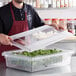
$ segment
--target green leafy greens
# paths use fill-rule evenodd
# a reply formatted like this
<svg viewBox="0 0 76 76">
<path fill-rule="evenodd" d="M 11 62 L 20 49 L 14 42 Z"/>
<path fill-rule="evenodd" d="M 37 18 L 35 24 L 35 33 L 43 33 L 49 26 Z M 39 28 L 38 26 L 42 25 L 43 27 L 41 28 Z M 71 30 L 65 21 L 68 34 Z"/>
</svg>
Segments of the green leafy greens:
<svg viewBox="0 0 76 76">
<path fill-rule="evenodd" d="M 57 53 L 62 52 L 62 50 L 52 49 L 42 50 L 44 49 L 38 49 L 40 50 L 36 50 L 32 52 L 22 51 L 24 52 L 13 52 L 13 54 L 17 55 L 21 55 L 25 56 L 34 57 L 40 55 L 48 55 Z"/>
</svg>

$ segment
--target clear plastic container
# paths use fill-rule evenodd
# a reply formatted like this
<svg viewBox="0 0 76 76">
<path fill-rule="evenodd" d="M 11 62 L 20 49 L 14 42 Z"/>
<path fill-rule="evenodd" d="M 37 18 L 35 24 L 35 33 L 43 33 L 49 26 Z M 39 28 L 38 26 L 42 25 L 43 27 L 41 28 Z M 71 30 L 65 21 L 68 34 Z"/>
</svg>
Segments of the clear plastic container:
<svg viewBox="0 0 76 76">
<path fill-rule="evenodd" d="M 75 37 L 76 35 L 76 17 L 74 20 L 75 32 Z"/>
<path fill-rule="evenodd" d="M 44 0 L 40 0 L 40 8 L 44 8 Z"/>
<path fill-rule="evenodd" d="M 40 8 L 40 0 L 36 0 L 36 8 Z"/>
<path fill-rule="evenodd" d="M 70 32 L 74 34 L 75 34 L 75 30 L 74 21 L 73 19 L 67 19 L 67 26 L 68 32 Z"/>
<path fill-rule="evenodd" d="M 56 7 L 59 8 L 60 8 L 60 0 L 57 0 L 56 3 Z"/>
<path fill-rule="evenodd" d="M 56 0 L 52 0 L 52 7 L 55 8 L 56 8 Z"/>
<path fill-rule="evenodd" d="M 46 0 L 44 0 L 44 8 L 48 8 L 48 1 Z"/>
<path fill-rule="evenodd" d="M 49 25 L 53 24 L 52 23 L 51 19 L 47 18 L 48 19 L 44 19 L 45 23 L 45 24 Z"/>
<path fill-rule="evenodd" d="M 73 7 L 73 0 L 69 0 L 69 7 Z"/>
<path fill-rule="evenodd" d="M 32 6 L 36 8 L 36 0 L 32 0 L 33 2 L 32 1 Z"/>
<path fill-rule="evenodd" d="M 67 20 L 65 19 L 59 19 L 59 26 L 63 27 L 65 31 L 66 29 L 67 31 Z"/>
<path fill-rule="evenodd" d="M 5 57 L 6 61 L 6 66 L 9 67 L 22 70 L 32 72 L 39 71 L 52 68 L 55 67 L 63 66 L 71 63 L 71 57 L 74 52 L 71 50 L 63 50 L 63 52 L 55 54 L 41 56 L 31 57 L 29 57 L 17 55 L 12 54 L 12 52 L 17 52 L 21 51 L 21 52 L 24 50 L 18 50 L 14 51 L 4 52 L 1 54 Z"/>
<path fill-rule="evenodd" d="M 65 0 L 64 5 L 64 7 L 68 7 L 69 5 L 69 0 Z"/>
<path fill-rule="evenodd" d="M 53 27 L 51 26 L 45 25 L 40 27 L 24 32 L 11 36 L 12 40 L 13 39 L 12 43 L 13 45 L 18 47 L 24 50 L 31 51 L 41 49 L 51 44 L 55 43 L 68 37 L 71 37 L 72 35 L 72 33 L 65 31 L 60 30 L 58 31 Z"/>
<path fill-rule="evenodd" d="M 71 60 L 71 56 L 74 52 L 71 50 L 72 51 L 68 50 L 62 50 L 61 48 L 62 52 L 48 55 L 40 55 L 33 57 L 18 55 L 13 54 L 13 52 L 17 52 L 21 51 L 19 52 L 26 51 L 31 51 L 29 52 L 41 49 L 51 49 L 51 47 L 50 47 L 52 44 L 64 39 L 68 37 L 72 36 L 72 34 L 66 31 L 56 31 L 55 28 L 51 27 L 52 26 L 44 25 L 46 26 L 42 26 L 38 28 L 35 28 L 35 29 L 24 32 L 11 36 L 13 40 L 12 42 L 14 46 L 16 46 L 24 50 L 17 50 L 13 51 L 5 52 L 2 53 L 2 56 L 4 56 L 6 60 L 6 66 L 9 67 L 22 70 L 32 72 L 43 70 L 55 67 L 63 66 L 69 64 L 70 64 Z M 24 45 L 23 43 L 24 41 Z"/>
<path fill-rule="evenodd" d="M 48 0 L 48 8 L 51 8 L 52 6 L 52 0 Z"/>
<path fill-rule="evenodd" d="M 57 18 L 53 18 L 52 20 L 52 24 L 54 24 L 58 25 L 59 23 L 59 19 Z"/>
<path fill-rule="evenodd" d="M 60 3 L 60 7 L 63 8 L 64 6 L 64 0 L 61 0 Z"/>
</svg>

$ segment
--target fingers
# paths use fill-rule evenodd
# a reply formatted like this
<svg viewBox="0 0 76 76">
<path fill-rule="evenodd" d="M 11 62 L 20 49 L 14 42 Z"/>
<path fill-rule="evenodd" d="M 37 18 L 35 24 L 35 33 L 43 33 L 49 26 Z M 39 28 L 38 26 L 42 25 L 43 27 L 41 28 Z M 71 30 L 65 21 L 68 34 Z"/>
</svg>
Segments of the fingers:
<svg viewBox="0 0 76 76">
<path fill-rule="evenodd" d="M 25 45 L 24 41 L 23 41 L 19 39 L 20 40 L 16 40 L 16 42 L 20 44 Z"/>
<path fill-rule="evenodd" d="M 10 43 L 8 44 L 12 46 L 12 43 L 13 39 L 9 37 L 8 38 Z"/>
<path fill-rule="evenodd" d="M 59 30 L 59 28 L 57 24 L 53 24 L 49 25 L 52 26 L 57 30 Z"/>
<path fill-rule="evenodd" d="M 59 25 L 59 30 L 67 30 L 67 26 L 63 26 Z"/>
<path fill-rule="evenodd" d="M 11 41 L 12 41 L 14 40 L 10 37 L 7 38 Z"/>
<path fill-rule="evenodd" d="M 65 30 L 65 27 L 55 24 L 51 24 L 50 26 L 52 26 L 57 30 Z"/>
</svg>

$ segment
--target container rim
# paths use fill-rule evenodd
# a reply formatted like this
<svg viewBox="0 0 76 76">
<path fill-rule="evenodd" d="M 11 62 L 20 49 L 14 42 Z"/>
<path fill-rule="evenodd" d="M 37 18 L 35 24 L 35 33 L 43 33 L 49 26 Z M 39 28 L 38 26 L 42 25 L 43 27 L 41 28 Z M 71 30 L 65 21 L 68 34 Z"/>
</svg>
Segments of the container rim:
<svg viewBox="0 0 76 76">
<path fill-rule="evenodd" d="M 28 60 L 31 59 L 33 60 L 34 58 L 34 60 L 37 59 L 43 58 L 41 59 L 46 58 L 55 56 L 59 56 L 62 55 L 67 54 L 67 53 L 71 55 L 75 53 L 74 50 L 66 50 L 59 53 L 58 53 L 47 55 L 40 56 L 39 54 L 39 56 L 31 57 L 19 55 L 15 55 L 11 53 L 14 52 L 21 52 L 25 50 L 15 50 L 17 51 L 12 51 L 4 52 L 3 51 L 2 56 L 7 57 L 17 58 L 25 60 L 24 59 L 26 60 L 27 58 Z M 24 57 L 24 58 L 23 59 L 23 57 Z"/>
</svg>

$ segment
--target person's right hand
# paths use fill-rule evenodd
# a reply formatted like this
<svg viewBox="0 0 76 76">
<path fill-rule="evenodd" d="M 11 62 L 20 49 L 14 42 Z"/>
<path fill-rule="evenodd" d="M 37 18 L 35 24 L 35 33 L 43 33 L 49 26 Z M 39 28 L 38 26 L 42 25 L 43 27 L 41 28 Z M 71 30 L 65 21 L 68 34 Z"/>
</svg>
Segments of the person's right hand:
<svg viewBox="0 0 76 76">
<path fill-rule="evenodd" d="M 0 36 L 0 44 L 5 45 L 12 45 L 11 41 L 13 40 L 7 35 L 1 33 Z"/>
<path fill-rule="evenodd" d="M 64 26 L 62 26 L 55 24 L 53 24 L 49 25 L 55 27 L 56 30 L 65 30 Z"/>
</svg>

